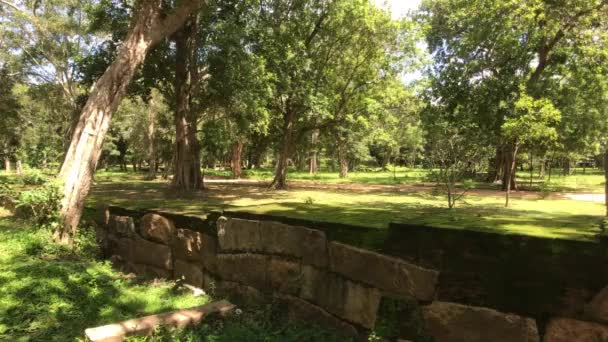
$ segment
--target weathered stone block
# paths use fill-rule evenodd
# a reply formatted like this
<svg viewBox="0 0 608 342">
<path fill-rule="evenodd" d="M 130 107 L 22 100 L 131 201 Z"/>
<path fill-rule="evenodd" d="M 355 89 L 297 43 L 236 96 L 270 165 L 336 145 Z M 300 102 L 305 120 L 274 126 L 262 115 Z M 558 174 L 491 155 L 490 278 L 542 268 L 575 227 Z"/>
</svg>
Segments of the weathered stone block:
<svg viewBox="0 0 608 342">
<path fill-rule="evenodd" d="M 172 279 L 174 274 L 169 270 L 145 264 L 129 263 L 127 266 L 127 270 L 141 276 L 151 277 L 155 278 Z"/>
<path fill-rule="evenodd" d="M 592 298 L 591 302 L 584 306 L 584 311 L 586 316 L 595 321 L 603 323 L 608 323 L 608 287 L 605 287 L 598 293 Z"/>
<path fill-rule="evenodd" d="M 261 244 L 260 249 L 266 253 L 283 255 L 301 258 L 303 263 L 321 267 L 327 266 L 327 240 L 324 232 L 299 226 L 292 226 L 277 222 L 268 222 L 262 221 L 260 224 Z"/>
<path fill-rule="evenodd" d="M 221 254 L 217 256 L 217 265 L 218 275 L 224 280 L 232 281 L 236 282 L 257 288 L 261 290 L 267 288 L 268 284 L 267 280 L 268 256 L 246 253 L 244 254 Z"/>
<path fill-rule="evenodd" d="M 128 262 L 132 260 L 132 252 L 133 240 L 128 238 L 121 238 L 114 235 L 110 235 L 107 240 L 108 252 L 109 256 L 118 256 L 121 262 Z"/>
<path fill-rule="evenodd" d="M 253 287 L 235 282 L 219 280 L 215 282 L 214 295 L 228 298 L 235 303 L 242 306 L 257 306 L 267 302 L 267 297 L 259 290 Z"/>
<path fill-rule="evenodd" d="M 202 262 L 202 256 L 203 240 L 202 233 L 197 232 L 187 229 L 177 229 L 175 237 L 172 242 L 173 251 L 176 258 L 185 260 Z"/>
<path fill-rule="evenodd" d="M 565 318 L 556 318 L 550 320 L 546 328 L 543 340 L 545 342 L 595 342 L 608 341 L 608 326 L 597 323 L 587 322 Z"/>
<path fill-rule="evenodd" d="M 428 331 L 437 342 L 447 341 L 452 342 L 510 342 L 517 341 L 536 342 L 540 340 L 535 320 L 517 315 L 503 313 L 491 309 L 444 302 L 435 302 L 422 308 Z"/>
<path fill-rule="evenodd" d="M 282 259 L 274 257 L 269 258 L 267 274 L 270 288 L 280 292 L 297 295 L 299 291 L 302 273 L 301 272 L 301 263 Z"/>
<path fill-rule="evenodd" d="M 231 219 L 220 218 L 218 221 L 218 239 L 220 251 L 257 252 L 262 251 L 261 247 L 260 222 L 258 221 L 229 218 Z"/>
<path fill-rule="evenodd" d="M 303 227 L 295 227 L 276 222 L 256 221 L 223 217 L 218 220 L 218 232 L 220 251 L 233 251 L 271 254 L 288 256 L 302 259 L 302 263 L 323 267 L 327 266 L 327 253 L 326 238 L 324 232 Z"/>
<path fill-rule="evenodd" d="M 148 213 L 142 217 L 141 222 L 141 235 L 148 240 L 164 244 L 169 244 L 173 238 L 175 233 L 175 227 L 172 221 L 160 215 L 153 213 Z"/>
<path fill-rule="evenodd" d="M 309 322 L 315 322 L 321 326 L 334 331 L 346 337 L 354 338 L 358 338 L 358 332 L 354 326 L 336 317 L 320 307 L 293 296 L 280 294 L 275 297 L 284 305 L 287 312 L 288 319 Z"/>
<path fill-rule="evenodd" d="M 379 289 L 364 286 L 360 284 L 350 281 L 338 275 L 320 270 L 310 266 L 303 266 L 302 275 L 302 287 L 300 293 L 300 297 L 322 307 L 331 313 L 337 316 L 370 329 L 374 327 L 381 296 Z"/>
<path fill-rule="evenodd" d="M 136 234 L 135 226 L 133 218 L 128 216 L 124 216 L 110 215 L 108 220 L 108 224 L 109 232 L 118 236 L 127 237 L 134 237 Z"/>
<path fill-rule="evenodd" d="M 136 238 L 133 243 L 132 259 L 134 263 L 144 264 L 168 270 L 172 270 L 173 269 L 171 253 L 170 247 L 162 244 L 154 243 L 141 238 Z"/>
<path fill-rule="evenodd" d="M 434 298 L 438 277 L 438 272 L 420 267 L 406 262 L 400 259 L 390 257 L 337 242 L 330 242 L 328 246 L 330 259 L 330 269 L 334 272 L 341 274 L 348 278 L 365 283 L 391 293 L 409 295 L 423 301 L 430 301 Z"/>
<path fill-rule="evenodd" d="M 203 285 L 203 276 L 202 265 L 185 261 L 176 258 L 175 263 L 174 275 L 176 279 L 183 279 L 188 284 L 201 288 Z"/>
<path fill-rule="evenodd" d="M 202 247 L 201 254 L 203 267 L 207 270 L 213 273 L 218 273 L 217 268 L 217 262 L 218 242 L 217 238 L 213 236 L 204 233 L 201 235 L 202 241 Z"/>
</svg>

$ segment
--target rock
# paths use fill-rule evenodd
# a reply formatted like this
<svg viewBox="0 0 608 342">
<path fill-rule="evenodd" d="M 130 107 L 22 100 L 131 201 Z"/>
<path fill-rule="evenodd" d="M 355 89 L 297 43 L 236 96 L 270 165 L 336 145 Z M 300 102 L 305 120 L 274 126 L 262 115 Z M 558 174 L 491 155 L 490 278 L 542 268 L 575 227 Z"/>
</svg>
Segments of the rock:
<svg viewBox="0 0 608 342">
<path fill-rule="evenodd" d="M 525 342 L 539 342 L 539 336 L 535 320 L 511 314 L 507 314 L 491 309 L 444 302 L 435 302 L 422 308 L 428 331 L 432 335 L 436 342 L 508 342 L 518 341 Z"/>
<path fill-rule="evenodd" d="M 608 287 L 605 287 L 598 293 L 592 298 L 591 302 L 584 306 L 584 315 L 595 321 L 603 323 L 608 323 Z"/>
<path fill-rule="evenodd" d="M 122 216 L 110 215 L 108 221 L 109 232 L 118 236 L 127 237 L 135 237 L 136 233 L 134 222 L 132 217 L 126 216 Z"/>
<path fill-rule="evenodd" d="M 202 256 L 202 263 L 204 268 L 209 271 L 216 274 L 218 273 L 217 268 L 217 258 L 218 242 L 217 238 L 207 234 L 201 234 L 202 242 L 202 248 L 201 252 Z"/>
<path fill-rule="evenodd" d="M 219 218 L 218 223 L 218 229 L 219 247 L 222 252 L 240 252 L 261 253 L 287 256 L 301 259 L 303 263 L 323 267 L 327 265 L 327 251 L 325 234 L 321 231 L 300 227 L 291 226 L 276 222 L 257 221 L 231 218 Z"/>
<path fill-rule="evenodd" d="M 170 247 L 162 244 L 151 242 L 141 238 L 136 238 L 134 241 L 132 255 L 132 261 L 135 263 L 144 264 L 168 270 L 173 270 L 171 251 Z"/>
<path fill-rule="evenodd" d="M 172 279 L 172 272 L 169 270 L 145 264 L 129 263 L 127 267 L 127 270 L 141 276 L 143 276 L 155 278 Z"/>
<path fill-rule="evenodd" d="M 172 243 L 173 250 L 175 257 L 181 259 L 191 261 L 195 261 L 199 262 L 203 260 L 202 259 L 203 238 L 201 233 L 197 232 L 187 229 L 177 229 L 175 237 Z"/>
<path fill-rule="evenodd" d="M 394 294 L 410 295 L 421 301 L 432 301 L 435 295 L 438 277 L 438 272 L 420 267 L 406 262 L 400 259 L 394 258 L 336 242 L 330 242 L 328 246 L 330 259 L 330 269 L 334 272 L 339 273 L 350 279 L 356 280 Z"/>
<path fill-rule="evenodd" d="M 587 322 L 565 318 L 556 318 L 550 320 L 546 328 L 543 340 L 545 342 L 597 342 L 608 341 L 608 326 L 597 323 Z"/>
<path fill-rule="evenodd" d="M 280 259 L 276 257 L 271 257 L 269 260 L 267 273 L 269 285 L 272 289 L 284 293 L 296 295 L 298 294 L 300 288 L 301 276 L 301 264 L 297 262 Z"/>
<path fill-rule="evenodd" d="M 148 240 L 164 244 L 169 244 L 173 238 L 175 233 L 175 227 L 173 222 L 162 216 L 154 213 L 148 213 L 142 217 L 141 222 L 141 235 Z"/>
<path fill-rule="evenodd" d="M 253 287 L 235 282 L 219 280 L 215 282 L 215 296 L 224 296 L 229 298 L 236 304 L 243 306 L 251 306 L 256 307 L 267 302 L 266 296 L 259 290 Z"/>
<path fill-rule="evenodd" d="M 320 307 L 307 302 L 294 296 L 278 294 L 276 297 L 286 308 L 288 319 L 306 322 L 314 322 L 327 329 L 332 330 L 346 337 L 356 338 L 358 336 L 358 332 L 354 326 L 334 316 Z"/>
<path fill-rule="evenodd" d="M 261 252 L 261 239 L 260 234 L 259 221 L 229 218 L 230 219 L 220 218 L 218 221 L 218 237 L 219 247 L 222 252 Z"/>
<path fill-rule="evenodd" d="M 203 277 L 202 266 L 196 263 L 192 263 L 178 259 L 175 259 L 175 265 L 174 274 L 176 279 L 183 279 L 188 284 L 198 287 L 203 287 Z"/>
<path fill-rule="evenodd" d="M 221 278 L 223 280 L 238 282 L 262 290 L 268 287 L 267 277 L 268 257 L 264 255 L 245 253 L 243 254 L 221 254 L 217 256 L 217 266 L 218 274 Z"/>
<path fill-rule="evenodd" d="M 346 279 L 335 274 L 326 272 L 315 268 L 311 266 L 302 266 L 302 287 L 300 293 L 300 297 L 321 307 L 333 314 L 339 317 L 360 325 L 371 330 L 374 327 L 381 296 L 379 289 L 364 286 Z"/>
</svg>

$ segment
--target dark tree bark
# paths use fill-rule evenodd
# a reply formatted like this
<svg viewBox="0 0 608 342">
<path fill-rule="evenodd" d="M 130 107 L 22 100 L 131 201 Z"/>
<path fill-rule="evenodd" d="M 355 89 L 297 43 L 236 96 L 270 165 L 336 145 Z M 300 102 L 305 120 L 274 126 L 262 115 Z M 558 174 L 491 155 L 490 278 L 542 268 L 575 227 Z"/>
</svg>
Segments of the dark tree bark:
<svg viewBox="0 0 608 342">
<path fill-rule="evenodd" d="M 231 167 L 234 179 L 240 179 L 242 175 L 242 153 L 244 144 L 241 138 L 237 138 L 237 140 L 233 143 L 232 150 Z"/>
<path fill-rule="evenodd" d="M 176 135 L 174 165 L 174 176 L 172 182 L 173 187 L 182 191 L 202 190 L 204 186 L 203 179 L 201 172 L 200 152 L 197 134 L 198 113 L 193 108 L 192 103 L 198 78 L 197 66 L 197 35 L 198 29 L 196 15 L 192 15 L 181 30 L 175 34 L 176 50 L 176 65 L 175 84 L 176 96 L 175 115 Z"/>
<path fill-rule="evenodd" d="M 514 176 L 516 168 L 516 160 L 518 148 L 519 147 L 517 143 L 510 144 L 510 147 L 508 153 L 506 174 L 508 175 L 504 178 L 514 180 L 515 176 Z M 512 189 L 512 183 L 507 181 L 506 186 L 505 208 L 509 206 L 510 197 L 510 193 Z"/>
<path fill-rule="evenodd" d="M 318 169 L 318 153 L 317 149 L 319 134 L 319 130 L 315 128 L 312 132 L 311 137 L 311 147 L 312 145 L 309 155 L 309 172 L 311 175 L 316 173 Z"/>
<path fill-rule="evenodd" d="M 153 106 L 153 99 L 151 99 L 149 103 L 148 116 L 147 138 L 148 142 L 148 160 L 149 168 L 148 173 L 146 178 L 149 180 L 153 180 L 156 179 L 157 168 L 158 168 L 157 162 L 156 139 L 156 132 L 155 121 L 156 119 L 154 111 L 152 110 Z"/>
<path fill-rule="evenodd" d="M 271 188 L 278 189 L 287 189 L 287 177 L 288 159 L 290 155 L 294 125 L 295 113 L 288 103 L 287 110 L 284 114 L 283 135 L 275 172 L 275 176 L 270 185 Z"/>
<path fill-rule="evenodd" d="M 199 0 L 183 0 L 177 8 L 166 19 L 161 19 L 162 0 L 147 0 L 138 2 L 138 7 L 134 15 L 132 24 L 113 62 L 96 82 L 82 111 L 74 130 L 60 173 L 64 185 L 61 212 L 62 223 L 53 236 L 55 241 L 67 244 L 72 244 L 81 217 L 85 199 L 89 192 L 92 178 L 102 150 L 102 145 L 110 125 L 112 115 L 120 103 L 136 70 L 143 62 L 149 49 L 154 45 L 181 27 L 189 14 L 198 9 L 203 2 Z"/>
<path fill-rule="evenodd" d="M 348 154 L 348 147 L 347 143 L 344 138 L 339 137 L 337 141 L 337 149 L 339 165 L 340 169 L 339 176 L 341 178 L 347 178 L 349 169 Z"/>
</svg>

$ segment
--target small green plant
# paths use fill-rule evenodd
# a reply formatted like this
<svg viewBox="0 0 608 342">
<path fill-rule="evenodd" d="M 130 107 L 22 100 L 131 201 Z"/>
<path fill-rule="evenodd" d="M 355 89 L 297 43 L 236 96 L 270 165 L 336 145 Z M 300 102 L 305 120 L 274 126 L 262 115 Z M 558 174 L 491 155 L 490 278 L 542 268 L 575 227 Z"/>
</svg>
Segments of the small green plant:
<svg viewBox="0 0 608 342">
<path fill-rule="evenodd" d="M 24 185 L 42 185 L 48 182 L 49 179 L 41 172 L 37 170 L 31 170 L 24 174 L 23 178 L 22 176 L 22 181 Z"/>
<path fill-rule="evenodd" d="M 315 201 L 314 200 L 312 197 L 309 196 L 305 198 L 305 203 L 309 205 L 313 205 Z"/>
<path fill-rule="evenodd" d="M 54 183 L 48 183 L 43 186 L 21 192 L 16 200 L 16 213 L 20 218 L 31 220 L 39 226 L 45 226 L 51 228 L 56 228 L 58 224 L 60 202 L 62 197 L 58 185 Z"/>
</svg>

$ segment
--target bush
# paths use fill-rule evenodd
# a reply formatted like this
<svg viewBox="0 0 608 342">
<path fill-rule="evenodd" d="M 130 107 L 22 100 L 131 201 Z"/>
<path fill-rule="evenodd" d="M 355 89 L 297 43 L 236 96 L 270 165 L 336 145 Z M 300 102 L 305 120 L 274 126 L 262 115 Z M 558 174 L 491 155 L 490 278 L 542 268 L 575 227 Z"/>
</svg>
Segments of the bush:
<svg viewBox="0 0 608 342">
<path fill-rule="evenodd" d="M 57 227 L 59 217 L 59 213 L 61 198 L 61 193 L 57 184 L 53 183 L 48 183 L 43 186 L 33 189 L 24 191 L 20 193 L 16 200 L 16 215 L 21 218 L 30 220 L 38 225 L 53 228 Z"/>
<path fill-rule="evenodd" d="M 22 178 L 22 183 L 25 185 L 42 185 L 47 183 L 48 182 L 48 178 L 41 172 L 37 170 L 31 170 L 24 174 Z"/>
</svg>

